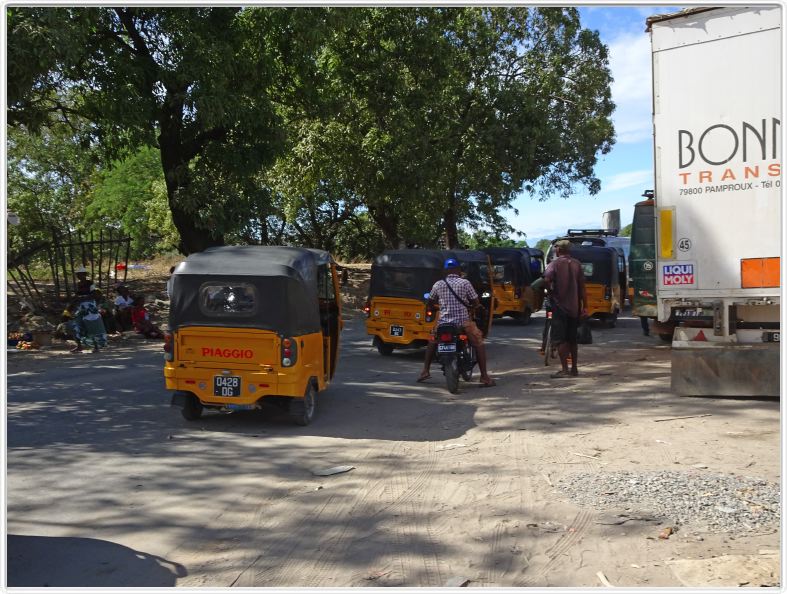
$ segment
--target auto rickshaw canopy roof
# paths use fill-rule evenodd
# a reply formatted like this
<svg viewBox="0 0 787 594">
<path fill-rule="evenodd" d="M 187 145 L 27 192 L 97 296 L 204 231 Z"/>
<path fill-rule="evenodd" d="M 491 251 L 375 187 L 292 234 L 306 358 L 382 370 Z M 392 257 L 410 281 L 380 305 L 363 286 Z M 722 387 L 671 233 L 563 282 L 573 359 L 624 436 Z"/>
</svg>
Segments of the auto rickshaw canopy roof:
<svg viewBox="0 0 787 594">
<path fill-rule="evenodd" d="M 595 283 L 607 285 L 614 285 L 619 284 L 618 260 L 620 256 L 618 250 L 609 246 L 572 246 L 569 255 L 584 264 L 592 264 L 592 273 L 585 276 L 585 281 L 591 283 Z"/>
<path fill-rule="evenodd" d="M 321 331 L 318 296 L 318 268 L 333 262 L 330 253 L 317 249 L 272 246 L 223 246 L 211 248 L 191 255 L 177 266 L 172 277 L 170 301 L 170 330 L 185 326 L 205 326 L 251 328 L 269 330 L 288 336 L 297 336 Z M 236 309 L 226 304 L 239 303 L 244 300 L 243 306 Z"/>
<path fill-rule="evenodd" d="M 425 294 L 430 292 L 434 283 L 445 277 L 444 263 L 449 258 L 454 258 L 459 262 L 468 279 L 477 287 L 484 281 L 480 271 L 481 265 L 488 265 L 487 255 L 480 251 L 468 250 L 401 249 L 403 250 L 388 250 L 377 256 L 373 262 L 370 286 L 370 297 L 379 296 L 409 298 L 421 300 Z"/>
</svg>

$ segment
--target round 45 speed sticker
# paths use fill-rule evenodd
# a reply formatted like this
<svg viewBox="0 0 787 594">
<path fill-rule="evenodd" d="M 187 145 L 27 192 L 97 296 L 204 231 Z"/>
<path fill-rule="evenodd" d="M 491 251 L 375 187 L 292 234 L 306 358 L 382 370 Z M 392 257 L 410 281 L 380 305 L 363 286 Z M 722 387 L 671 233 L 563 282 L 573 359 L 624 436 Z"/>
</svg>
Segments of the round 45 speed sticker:
<svg viewBox="0 0 787 594">
<path fill-rule="evenodd" d="M 692 241 L 688 238 L 681 238 L 678 243 L 678 247 L 680 251 L 686 252 L 690 250 L 692 246 Z"/>
</svg>

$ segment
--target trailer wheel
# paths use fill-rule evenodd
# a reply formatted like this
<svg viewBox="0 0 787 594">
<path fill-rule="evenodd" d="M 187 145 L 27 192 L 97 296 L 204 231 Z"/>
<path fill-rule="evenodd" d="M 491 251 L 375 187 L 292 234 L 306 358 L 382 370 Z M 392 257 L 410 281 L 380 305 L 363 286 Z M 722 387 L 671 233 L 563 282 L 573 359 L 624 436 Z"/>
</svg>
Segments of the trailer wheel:
<svg viewBox="0 0 787 594">
<path fill-rule="evenodd" d="M 204 407 L 196 396 L 190 393 L 186 393 L 186 396 L 184 404 L 181 410 L 182 415 L 186 420 L 191 421 L 197 420 L 201 417 Z"/>
</svg>

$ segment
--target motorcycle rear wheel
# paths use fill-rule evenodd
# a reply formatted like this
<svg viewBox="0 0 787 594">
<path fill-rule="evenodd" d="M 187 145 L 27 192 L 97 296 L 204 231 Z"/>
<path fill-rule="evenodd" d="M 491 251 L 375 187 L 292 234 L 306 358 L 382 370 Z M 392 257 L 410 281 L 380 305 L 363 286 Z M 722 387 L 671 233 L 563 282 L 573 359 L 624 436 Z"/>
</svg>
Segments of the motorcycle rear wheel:
<svg viewBox="0 0 787 594">
<path fill-rule="evenodd" d="M 455 394 L 458 392 L 459 386 L 459 363 L 458 358 L 454 357 L 444 365 L 444 373 L 446 380 L 447 387 L 450 393 Z"/>
</svg>

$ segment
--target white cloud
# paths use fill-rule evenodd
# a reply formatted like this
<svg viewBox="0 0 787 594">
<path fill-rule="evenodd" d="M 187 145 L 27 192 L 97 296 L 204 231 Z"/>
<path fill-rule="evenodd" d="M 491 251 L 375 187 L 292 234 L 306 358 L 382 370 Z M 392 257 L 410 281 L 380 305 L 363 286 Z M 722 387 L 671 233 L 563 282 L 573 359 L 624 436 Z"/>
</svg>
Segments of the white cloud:
<svg viewBox="0 0 787 594">
<path fill-rule="evenodd" d="M 602 181 L 602 190 L 606 192 L 612 192 L 635 186 L 642 187 L 652 182 L 653 172 L 651 168 L 641 170 L 626 172 L 613 175 Z"/>
<path fill-rule="evenodd" d="M 613 115 L 618 143 L 634 143 L 644 141 L 651 137 L 652 132 L 651 67 L 651 51 L 649 34 L 642 32 L 625 32 L 616 36 L 609 42 L 610 56 L 610 68 L 614 81 L 611 87 L 613 101 L 616 103 L 616 110 Z"/>
</svg>

